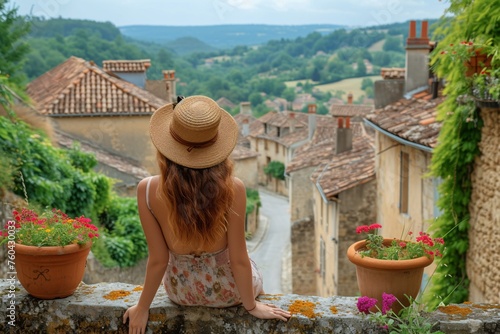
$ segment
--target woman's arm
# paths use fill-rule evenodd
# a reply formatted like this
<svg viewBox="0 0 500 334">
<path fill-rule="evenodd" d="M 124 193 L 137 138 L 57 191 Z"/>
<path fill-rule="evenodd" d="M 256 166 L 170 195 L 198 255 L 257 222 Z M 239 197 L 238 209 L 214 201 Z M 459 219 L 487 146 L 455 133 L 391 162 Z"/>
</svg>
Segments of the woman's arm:
<svg viewBox="0 0 500 334">
<path fill-rule="evenodd" d="M 267 319 L 277 318 L 285 321 L 290 317 L 290 313 L 280 309 L 271 304 L 264 304 L 256 301 L 253 290 L 252 271 L 246 245 L 244 225 L 246 209 L 246 193 L 244 183 L 235 177 L 235 195 L 232 208 L 228 218 L 228 244 L 231 267 L 234 277 L 244 308 L 253 315 L 260 318 Z"/>
<path fill-rule="evenodd" d="M 160 284 L 167 267 L 169 256 L 168 248 L 161 229 L 155 218 L 149 210 L 146 203 L 146 192 L 147 178 L 139 182 L 137 193 L 138 206 L 141 223 L 144 231 L 148 246 L 148 259 L 145 280 L 141 295 L 137 304 L 126 311 L 123 318 L 124 324 L 129 318 L 129 333 L 144 333 L 147 324 L 149 313 L 149 309 Z"/>
</svg>

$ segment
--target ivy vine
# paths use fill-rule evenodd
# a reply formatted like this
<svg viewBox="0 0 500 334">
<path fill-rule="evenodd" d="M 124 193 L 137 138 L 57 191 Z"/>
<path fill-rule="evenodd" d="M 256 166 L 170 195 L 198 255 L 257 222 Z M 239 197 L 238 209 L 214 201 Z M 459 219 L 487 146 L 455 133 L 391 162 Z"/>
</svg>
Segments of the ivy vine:
<svg viewBox="0 0 500 334">
<path fill-rule="evenodd" d="M 438 188 L 439 198 L 437 204 L 442 213 L 433 223 L 430 229 L 435 235 L 444 237 L 446 244 L 444 255 L 431 279 L 430 289 L 423 298 L 431 309 L 441 303 L 461 303 L 467 300 L 469 291 L 469 281 L 466 271 L 466 255 L 469 245 L 468 234 L 470 217 L 469 206 L 472 190 L 471 176 L 475 158 L 480 152 L 478 145 L 481 140 L 481 130 L 483 123 L 478 109 L 472 96 L 472 90 L 478 77 L 467 77 L 463 59 L 457 59 L 457 48 L 479 45 L 488 45 L 488 54 L 494 54 L 492 65 L 498 64 L 499 34 L 491 28 L 499 9 L 493 8 L 490 0 L 449 0 L 450 4 L 448 12 L 455 15 L 450 19 L 443 19 L 440 26 L 436 31 L 437 40 L 441 39 L 432 55 L 433 68 L 440 78 L 446 79 L 446 86 L 443 92 L 447 98 L 438 108 L 438 119 L 443 122 L 437 145 L 432 157 L 431 174 L 443 181 Z M 474 54 L 467 51 L 461 55 Z M 482 75 L 489 73 L 483 69 Z M 471 21 L 471 17 L 477 18 Z"/>
</svg>

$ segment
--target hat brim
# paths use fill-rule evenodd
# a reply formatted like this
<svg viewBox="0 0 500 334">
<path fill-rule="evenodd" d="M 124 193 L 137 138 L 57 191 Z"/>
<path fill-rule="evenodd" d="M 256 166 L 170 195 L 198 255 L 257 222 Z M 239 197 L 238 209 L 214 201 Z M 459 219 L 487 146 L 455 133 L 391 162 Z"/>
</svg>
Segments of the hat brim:
<svg viewBox="0 0 500 334">
<path fill-rule="evenodd" d="M 218 136 L 216 141 L 210 146 L 201 148 L 194 148 L 189 152 L 187 146 L 180 143 L 173 138 L 170 132 L 170 126 L 173 116 L 173 104 L 167 104 L 156 111 L 152 116 L 150 122 L 150 136 L 154 145 L 160 153 L 170 160 L 180 165 L 195 169 L 200 169 L 212 167 L 222 162 L 227 159 L 233 150 L 237 142 L 238 136 L 238 126 L 233 117 L 221 107 L 221 117 L 218 130 Z"/>
</svg>

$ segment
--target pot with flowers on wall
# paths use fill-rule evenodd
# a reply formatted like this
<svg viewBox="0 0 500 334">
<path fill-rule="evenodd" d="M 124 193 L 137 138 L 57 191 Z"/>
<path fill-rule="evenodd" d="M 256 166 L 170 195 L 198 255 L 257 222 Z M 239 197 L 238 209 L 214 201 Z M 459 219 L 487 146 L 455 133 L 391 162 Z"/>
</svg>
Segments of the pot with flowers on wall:
<svg viewBox="0 0 500 334">
<path fill-rule="evenodd" d="M 91 220 L 83 216 L 74 218 L 70 218 L 60 210 L 53 209 L 39 214 L 32 210 L 23 207 L 20 211 L 16 210 L 13 211 L 14 220 L 8 221 L 2 232 L 2 243 L 6 243 L 8 250 L 9 264 L 9 271 L 17 271 L 17 277 L 21 284 L 30 295 L 42 299 L 49 299 L 62 298 L 72 295 L 82 280 L 84 273 L 87 259 L 93 239 L 98 237 L 97 227 L 91 224 Z"/>
<path fill-rule="evenodd" d="M 420 290 L 424 268 L 430 265 L 433 261 L 435 256 L 441 256 L 441 249 L 444 242 L 442 238 L 431 238 L 427 233 L 421 232 L 412 242 L 412 233 L 408 231 L 406 239 L 392 239 L 384 238 L 376 233 L 382 226 L 378 224 L 373 224 L 369 226 L 360 226 L 355 230 L 358 234 L 367 232 L 367 238 L 351 245 L 348 249 L 347 254 L 348 258 L 356 267 L 358 286 L 361 296 L 373 298 L 379 302 L 370 309 L 375 312 L 382 309 L 383 294 L 393 294 L 400 302 L 393 304 L 392 309 L 396 314 L 404 307 L 409 306 L 410 302 L 416 298 Z"/>
</svg>

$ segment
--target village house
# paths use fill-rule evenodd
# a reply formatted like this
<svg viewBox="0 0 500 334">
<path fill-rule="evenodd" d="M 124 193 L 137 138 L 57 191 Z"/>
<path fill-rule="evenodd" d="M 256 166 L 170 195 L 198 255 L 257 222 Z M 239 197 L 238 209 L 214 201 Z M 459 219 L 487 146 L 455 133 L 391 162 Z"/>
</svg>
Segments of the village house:
<svg viewBox="0 0 500 334">
<path fill-rule="evenodd" d="M 27 92 L 34 104 L 35 109 L 41 114 L 50 117 L 58 130 L 77 140 L 90 143 L 100 149 L 126 159 L 138 167 L 144 167 L 150 173 L 156 171 L 155 152 L 147 134 L 149 127 L 149 119 L 152 113 L 167 102 L 131 82 L 121 79 L 115 74 L 107 72 L 90 61 L 75 57 L 71 57 L 64 62 L 32 81 L 27 87 Z M 147 69 L 148 61 L 133 61 L 129 64 L 131 68 Z M 144 76 L 130 70 L 131 74 L 127 78 L 133 81 L 135 77 L 139 83 L 144 83 Z M 106 68 L 110 71 L 116 68 L 108 64 Z M 127 66 L 121 63 L 119 69 L 124 70 Z M 120 175 L 109 175 L 115 177 Z"/>
<path fill-rule="evenodd" d="M 365 123 L 376 132 L 377 217 L 376 222 L 382 225 L 382 234 L 387 238 L 395 237 L 399 238 L 410 230 L 414 233 L 421 231 L 428 231 L 428 226 L 439 213 L 436 206 L 438 180 L 428 176 L 431 162 L 433 149 L 436 145 L 441 125 L 436 119 L 437 108 L 443 100 L 438 85 L 429 85 L 430 74 L 428 62 L 428 54 L 432 45 L 427 36 L 427 21 L 422 22 L 421 37 L 416 37 L 416 24 L 413 20 L 410 24 L 410 32 L 407 42 L 407 61 L 405 70 L 383 70 L 382 76 L 388 78 L 376 83 L 376 100 L 379 107 L 365 118 Z M 403 92 L 397 100 L 384 106 L 381 101 L 389 101 L 396 97 L 396 92 Z M 430 274 L 435 266 L 431 266 L 426 269 L 426 274 Z M 400 77 L 404 72 L 405 78 L 402 84 Z"/>
<path fill-rule="evenodd" d="M 135 186 L 144 177 L 157 172 L 156 152 L 149 138 L 149 123 L 150 117 L 156 109 L 176 99 L 176 79 L 174 70 L 163 70 L 164 79 L 160 80 L 147 80 L 146 72 L 150 65 L 150 60 L 104 60 L 102 69 L 92 62 L 76 57 L 71 57 L 66 61 L 32 81 L 28 86 L 27 92 L 39 114 L 49 117 L 55 126 L 59 145 L 70 147 L 74 141 L 79 142 L 82 150 L 95 154 L 99 164 L 96 169 L 118 180 L 115 186 L 120 193 L 135 195 Z M 238 142 L 244 146 L 235 148 L 232 157 L 235 162 L 235 174 L 244 180 L 246 185 L 253 188 L 257 188 L 257 154 L 249 149 L 250 145 L 248 139 L 243 139 Z M 239 122 L 241 132 L 245 126 Z"/>
<path fill-rule="evenodd" d="M 375 217 L 375 187 L 373 138 L 366 132 L 362 123 L 358 122 L 351 123 L 349 117 L 335 118 L 327 116 L 318 122 L 316 131 L 311 141 L 297 150 L 295 155 L 286 170 L 289 179 L 292 232 L 292 289 L 294 293 L 302 294 L 325 295 L 340 294 L 345 295 L 354 294 L 357 289 L 354 268 L 346 260 L 344 254 L 356 235 L 352 233 L 357 225 L 372 223 Z"/>
<path fill-rule="evenodd" d="M 297 112 L 289 112 L 291 111 L 279 112 L 272 111 L 261 117 L 257 121 L 261 123 L 263 127 L 254 132 L 251 131 L 249 137 L 251 144 L 251 149 L 259 153 L 258 162 L 258 182 L 269 190 L 285 196 L 289 196 L 289 191 L 287 181 L 283 174 L 283 180 L 272 177 L 264 173 L 264 167 L 275 161 L 283 164 L 285 169 L 292 158 L 296 149 L 311 139 L 315 131 L 317 117 L 315 104 L 310 104 L 308 114 Z"/>
</svg>

